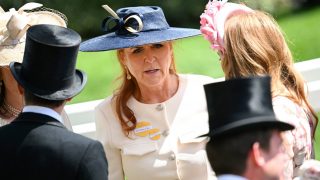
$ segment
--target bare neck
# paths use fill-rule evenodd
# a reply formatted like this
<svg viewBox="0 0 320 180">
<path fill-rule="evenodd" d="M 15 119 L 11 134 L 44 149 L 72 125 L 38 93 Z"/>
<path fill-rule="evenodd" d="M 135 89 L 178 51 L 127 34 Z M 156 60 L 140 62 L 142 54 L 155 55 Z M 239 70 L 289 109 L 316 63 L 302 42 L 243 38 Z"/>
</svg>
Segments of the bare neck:
<svg viewBox="0 0 320 180">
<path fill-rule="evenodd" d="M 149 86 L 139 85 L 140 91 L 140 92 L 135 94 L 136 99 L 143 103 L 150 104 L 163 102 L 169 99 L 173 96 L 174 96 L 178 89 L 179 85 L 179 80 L 178 76 L 174 74 L 170 74 L 168 78 L 158 85 L 153 86 Z"/>
</svg>

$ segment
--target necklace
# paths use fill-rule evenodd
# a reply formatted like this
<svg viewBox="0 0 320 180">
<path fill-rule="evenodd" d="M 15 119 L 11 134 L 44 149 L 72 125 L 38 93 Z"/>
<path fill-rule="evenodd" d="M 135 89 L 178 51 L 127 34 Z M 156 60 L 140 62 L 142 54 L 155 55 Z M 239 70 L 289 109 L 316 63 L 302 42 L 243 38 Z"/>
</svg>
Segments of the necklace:
<svg viewBox="0 0 320 180">
<path fill-rule="evenodd" d="M 10 122 L 7 121 L 0 118 L 0 127 L 6 125 L 10 123 Z"/>
<path fill-rule="evenodd" d="M 10 105 L 5 101 L 3 101 L 3 103 L 1 107 L 1 113 L 7 113 L 12 116 L 15 117 L 17 117 L 20 113 L 22 111 Z"/>
</svg>

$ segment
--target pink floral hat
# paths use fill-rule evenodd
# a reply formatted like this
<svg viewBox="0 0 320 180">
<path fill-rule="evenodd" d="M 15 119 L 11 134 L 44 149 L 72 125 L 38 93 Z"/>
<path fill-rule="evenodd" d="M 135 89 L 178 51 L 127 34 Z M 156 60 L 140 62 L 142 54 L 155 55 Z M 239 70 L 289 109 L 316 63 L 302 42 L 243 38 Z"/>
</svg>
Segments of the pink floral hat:
<svg viewBox="0 0 320 180">
<path fill-rule="evenodd" d="M 202 12 L 200 17 L 200 21 L 201 27 L 200 25 L 200 30 L 204 37 L 211 43 L 211 47 L 215 50 L 224 52 L 224 44 L 223 40 L 224 34 L 224 26 L 225 22 L 230 16 L 238 14 L 252 12 L 253 10 L 246 6 L 242 4 L 238 4 L 227 2 L 227 0 L 210 0 L 207 4 L 203 14 Z"/>
</svg>

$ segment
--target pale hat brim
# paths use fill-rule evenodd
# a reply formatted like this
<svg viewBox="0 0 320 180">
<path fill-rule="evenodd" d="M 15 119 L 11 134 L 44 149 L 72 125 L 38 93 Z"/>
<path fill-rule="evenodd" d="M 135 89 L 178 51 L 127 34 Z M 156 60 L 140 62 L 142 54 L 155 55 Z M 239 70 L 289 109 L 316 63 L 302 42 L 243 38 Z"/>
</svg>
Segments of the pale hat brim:
<svg viewBox="0 0 320 180">
<path fill-rule="evenodd" d="M 25 35 L 27 28 L 25 29 L 21 38 L 13 40 L 8 34 L 7 23 L 8 23 L 10 19 L 12 14 L 10 12 L 6 12 L 1 14 L 0 15 L 0 30 L 2 30 L 0 33 L 0 66 L 6 66 L 10 64 L 10 62 L 22 62 L 24 53 L 25 43 Z M 37 11 L 35 12 L 23 12 L 23 15 L 29 20 L 28 22 L 28 26 L 32 26 L 38 24 L 50 24 L 65 27 L 67 26 L 65 20 L 58 15 L 52 12 L 46 11 Z"/>
</svg>

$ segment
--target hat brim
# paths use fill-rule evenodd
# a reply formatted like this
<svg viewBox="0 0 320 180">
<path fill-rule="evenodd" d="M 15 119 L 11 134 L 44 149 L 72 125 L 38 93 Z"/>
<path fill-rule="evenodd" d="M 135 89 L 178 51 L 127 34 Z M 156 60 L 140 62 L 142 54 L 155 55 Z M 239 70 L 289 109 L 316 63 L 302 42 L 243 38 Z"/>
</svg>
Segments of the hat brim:
<svg viewBox="0 0 320 180">
<path fill-rule="evenodd" d="M 77 69 L 76 70 L 73 82 L 71 86 L 57 91 L 50 91 L 43 89 L 39 89 L 38 87 L 34 87 L 31 82 L 27 82 L 23 76 L 22 77 L 21 70 L 22 64 L 17 62 L 13 62 L 11 63 L 10 64 L 10 69 L 13 75 L 16 80 L 21 86 L 29 91 L 36 96 L 44 99 L 51 100 L 63 100 L 74 97 L 76 95 L 80 93 L 83 89 L 87 81 L 87 77 L 85 73 Z"/>
<path fill-rule="evenodd" d="M 195 36 L 200 35 L 200 31 L 196 29 L 184 28 L 177 28 L 171 27 L 165 30 L 149 31 L 142 31 L 138 33 L 134 34 L 126 35 L 116 35 L 115 33 L 111 33 L 93 38 L 88 40 L 81 43 L 80 47 L 80 51 L 89 52 L 105 51 L 139 46 L 147 44 L 151 44 L 180 39 L 183 38 Z"/>
<path fill-rule="evenodd" d="M 25 42 L 22 42 L 15 45 L 9 46 L 4 46 L 0 45 L 0 66 L 7 66 L 11 63 L 9 62 L 22 62 L 24 50 Z"/>
<path fill-rule="evenodd" d="M 267 129 L 276 129 L 280 131 L 285 131 L 294 129 L 294 126 L 288 123 L 280 121 L 273 116 L 267 116 L 263 117 L 249 118 L 237 121 L 234 122 L 217 129 L 210 130 L 210 132 L 205 136 L 215 137 L 219 137 L 228 134 L 236 133 L 246 131 L 255 130 L 260 128 Z"/>
<path fill-rule="evenodd" d="M 24 34 L 19 40 L 19 41 L 14 40 L 10 37 L 8 32 L 7 32 L 0 37 L 1 44 L 0 45 L 0 66 L 6 66 L 10 64 L 10 62 L 22 62 L 24 50 L 25 50 L 25 32 Z M 34 12 L 29 12 L 25 15 L 30 19 L 32 19 L 32 25 L 41 24 L 50 24 L 65 27 L 67 26 L 66 22 L 58 15 L 52 12 L 46 11 L 38 11 Z M 5 27 L 9 20 L 12 14 L 9 12 L 5 14 L 3 14 L 4 17 L 0 19 L 0 23 L 1 25 L 0 27 Z M 8 31 L 6 28 L 5 29 Z"/>
</svg>

